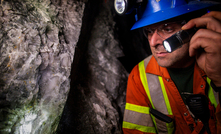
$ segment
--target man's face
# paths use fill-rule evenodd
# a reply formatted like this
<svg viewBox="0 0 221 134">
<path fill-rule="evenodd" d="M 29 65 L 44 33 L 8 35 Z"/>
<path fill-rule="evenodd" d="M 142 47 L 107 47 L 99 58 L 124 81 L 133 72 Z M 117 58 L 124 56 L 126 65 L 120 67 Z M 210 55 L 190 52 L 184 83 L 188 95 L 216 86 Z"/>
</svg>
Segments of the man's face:
<svg viewBox="0 0 221 134">
<path fill-rule="evenodd" d="M 171 53 L 168 53 L 165 49 L 162 43 L 163 41 L 172 35 L 180 30 L 181 30 L 182 25 L 181 21 L 179 22 L 172 22 L 156 24 L 149 26 L 143 28 L 144 33 L 148 39 L 152 53 L 152 55 L 153 55 L 160 66 L 170 68 L 183 68 L 188 66 L 192 64 L 194 60 L 194 59 L 189 57 L 189 43 L 185 44 L 181 47 Z"/>
</svg>

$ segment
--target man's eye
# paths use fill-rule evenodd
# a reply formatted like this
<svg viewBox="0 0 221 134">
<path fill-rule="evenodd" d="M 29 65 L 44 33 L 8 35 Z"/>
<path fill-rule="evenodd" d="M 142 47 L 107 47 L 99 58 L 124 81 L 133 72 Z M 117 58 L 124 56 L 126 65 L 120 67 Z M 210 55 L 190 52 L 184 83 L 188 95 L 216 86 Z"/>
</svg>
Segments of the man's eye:
<svg viewBox="0 0 221 134">
<path fill-rule="evenodd" d="M 170 27 L 167 27 L 163 28 L 163 31 L 167 33 L 171 33 L 174 32 L 174 28 Z"/>
<path fill-rule="evenodd" d="M 144 30 L 146 33 L 150 34 L 154 33 L 154 30 L 149 28 L 148 28 Z"/>
</svg>

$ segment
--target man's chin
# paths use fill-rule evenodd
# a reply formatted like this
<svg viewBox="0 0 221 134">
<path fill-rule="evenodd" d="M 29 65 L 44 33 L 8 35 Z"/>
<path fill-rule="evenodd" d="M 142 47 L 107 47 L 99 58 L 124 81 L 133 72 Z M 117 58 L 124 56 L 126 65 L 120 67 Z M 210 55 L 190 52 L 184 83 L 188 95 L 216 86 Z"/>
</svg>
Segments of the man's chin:
<svg viewBox="0 0 221 134">
<path fill-rule="evenodd" d="M 164 61 L 158 60 L 157 62 L 159 66 L 163 67 L 167 67 L 166 68 L 171 66 L 171 64 L 170 63 L 165 61 L 164 59 Z"/>
</svg>

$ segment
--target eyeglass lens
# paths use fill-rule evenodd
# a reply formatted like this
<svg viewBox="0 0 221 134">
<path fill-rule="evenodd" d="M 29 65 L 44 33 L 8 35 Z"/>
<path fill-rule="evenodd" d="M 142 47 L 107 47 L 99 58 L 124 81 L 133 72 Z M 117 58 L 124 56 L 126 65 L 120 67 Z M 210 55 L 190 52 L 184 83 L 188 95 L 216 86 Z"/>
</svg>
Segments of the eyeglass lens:
<svg viewBox="0 0 221 134">
<path fill-rule="evenodd" d="M 162 24 L 161 25 L 157 27 L 153 27 L 149 26 L 143 28 L 143 32 L 145 36 L 147 39 L 150 38 L 151 38 L 155 31 L 156 31 L 158 35 L 164 39 L 165 39 L 171 36 L 176 32 L 180 30 L 181 28 L 185 23 L 185 21 L 182 21 L 178 22 L 174 22 Z"/>
</svg>

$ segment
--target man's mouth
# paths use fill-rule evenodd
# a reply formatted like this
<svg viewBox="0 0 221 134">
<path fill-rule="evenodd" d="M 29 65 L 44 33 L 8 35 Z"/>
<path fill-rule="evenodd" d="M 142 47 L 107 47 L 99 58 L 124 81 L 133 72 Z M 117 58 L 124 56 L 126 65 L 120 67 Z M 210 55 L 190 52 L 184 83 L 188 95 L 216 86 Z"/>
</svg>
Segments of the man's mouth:
<svg viewBox="0 0 221 134">
<path fill-rule="evenodd" d="M 167 52 L 156 52 L 156 55 L 159 57 L 164 57 L 169 53 Z"/>
</svg>

